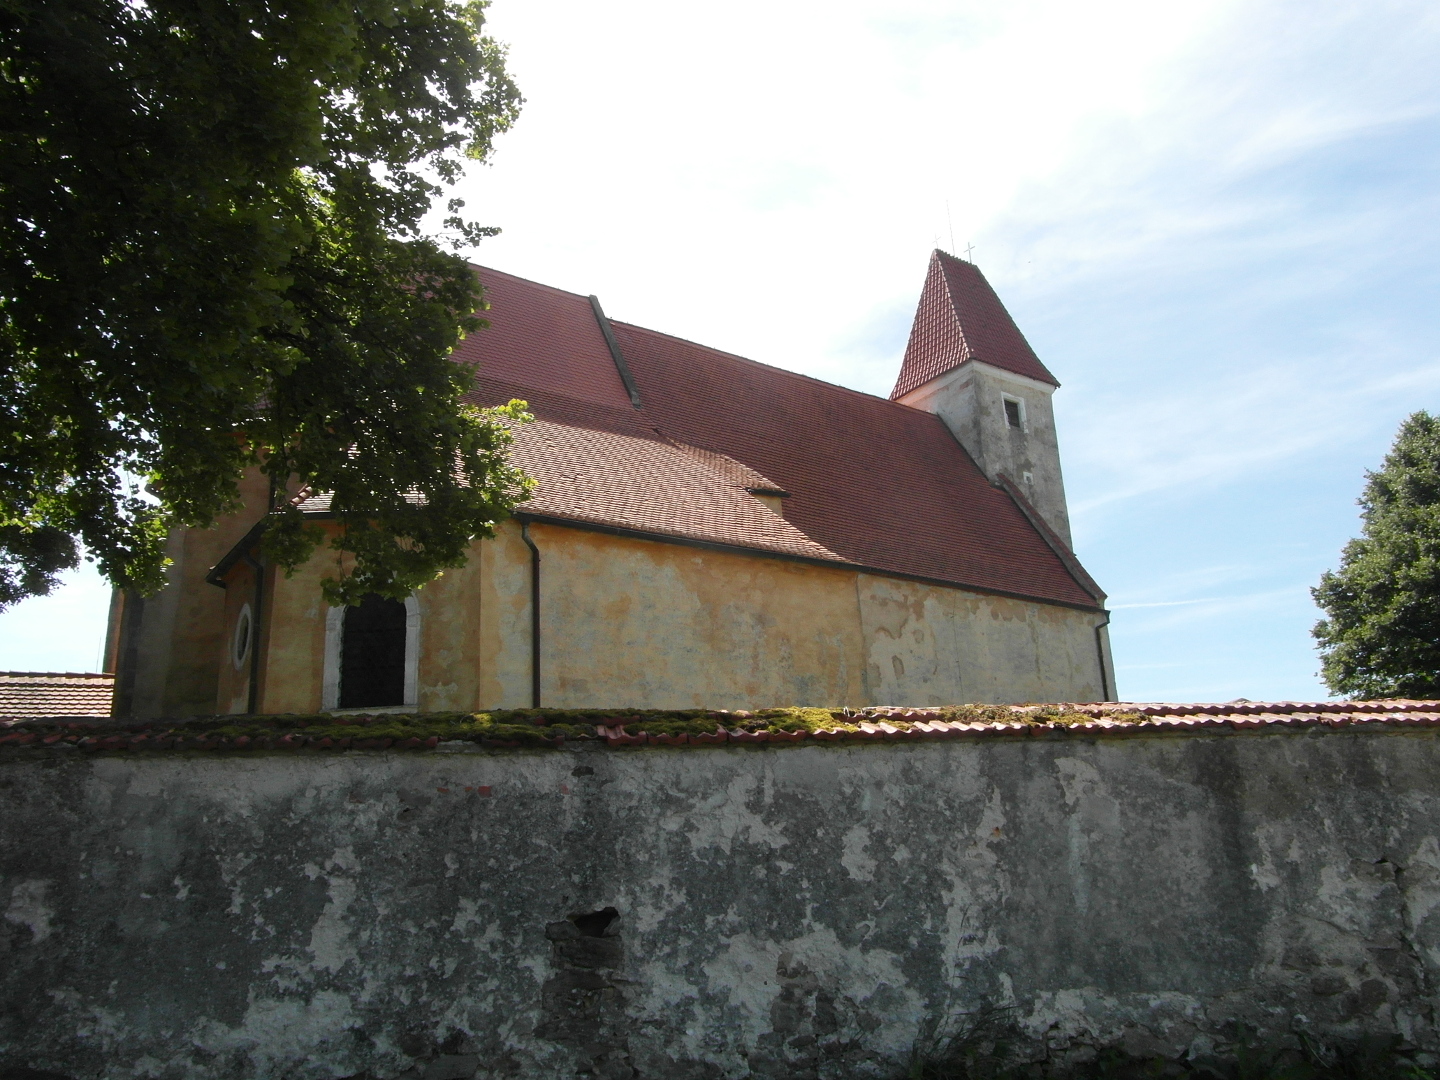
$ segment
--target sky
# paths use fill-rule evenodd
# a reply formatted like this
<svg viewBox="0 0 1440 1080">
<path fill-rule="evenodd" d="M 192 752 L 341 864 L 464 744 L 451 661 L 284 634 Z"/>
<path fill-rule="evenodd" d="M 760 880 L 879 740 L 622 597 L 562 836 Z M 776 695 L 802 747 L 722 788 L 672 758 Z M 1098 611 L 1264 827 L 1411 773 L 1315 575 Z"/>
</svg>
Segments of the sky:
<svg viewBox="0 0 1440 1080">
<path fill-rule="evenodd" d="M 473 167 L 459 186 L 473 217 L 504 231 L 471 254 L 480 263 L 599 298 L 609 315 L 882 396 L 896 376 L 931 248 L 968 249 L 1062 387 L 1054 396 L 1076 552 L 1110 597 L 1118 689 L 1123 700 L 1220 701 L 1325 698 L 1309 628 L 1319 616 L 1308 592 L 1359 528 L 1355 498 L 1406 414 L 1440 406 L 1440 7 L 1429 1 L 1038 0 L 862 3 L 740 0 L 723 6 L 625 0 L 493 0 L 490 30 L 503 41 L 528 104 L 490 163 Z M 0 613 L 0 670 L 93 670 L 103 637 L 107 591 L 92 571 L 80 571 L 59 591 Z"/>
</svg>

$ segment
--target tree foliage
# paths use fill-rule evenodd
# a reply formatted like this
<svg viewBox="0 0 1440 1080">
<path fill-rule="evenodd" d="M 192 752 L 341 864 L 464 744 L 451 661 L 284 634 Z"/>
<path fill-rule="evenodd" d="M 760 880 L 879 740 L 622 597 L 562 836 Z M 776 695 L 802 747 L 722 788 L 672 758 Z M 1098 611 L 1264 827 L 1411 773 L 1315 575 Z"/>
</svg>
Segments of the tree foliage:
<svg viewBox="0 0 1440 1080">
<path fill-rule="evenodd" d="M 1425 698 L 1440 696 L 1440 420 L 1423 411 L 1411 415 L 1402 425 L 1391 450 L 1379 472 L 1367 472 L 1367 484 L 1358 504 L 1363 508 L 1363 534 L 1346 545 L 1338 572 L 1326 572 L 1312 594 L 1327 616 L 1313 628 L 1322 655 L 1322 675 L 1332 693 L 1375 698 L 1395 696 Z"/>
<path fill-rule="evenodd" d="M 243 469 L 258 466 L 271 476 L 276 514 L 266 550 L 288 568 L 309 557 L 320 537 L 286 504 L 300 486 L 332 492 L 345 571 L 327 587 L 333 599 L 402 594 L 462 560 L 470 540 L 504 517 L 525 484 L 503 457 L 518 404 L 505 415 L 464 407 L 471 374 L 447 358 L 463 334 L 479 328 L 480 285 L 464 260 L 423 231 L 423 218 L 467 160 L 485 160 L 521 104 L 500 46 L 483 32 L 486 0 L 0 0 L 0 605 L 47 589 L 83 546 L 115 584 L 151 592 L 163 583 L 165 535 L 175 526 L 206 526 L 234 506 Z M 443 228 L 452 247 L 494 233 L 468 222 L 454 199 Z"/>
</svg>

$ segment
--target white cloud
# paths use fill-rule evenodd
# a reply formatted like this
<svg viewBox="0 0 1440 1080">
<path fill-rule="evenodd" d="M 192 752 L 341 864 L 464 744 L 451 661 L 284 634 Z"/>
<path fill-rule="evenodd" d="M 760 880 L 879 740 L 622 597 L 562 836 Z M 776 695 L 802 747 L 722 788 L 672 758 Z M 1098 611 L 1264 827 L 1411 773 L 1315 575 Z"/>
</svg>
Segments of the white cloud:
<svg viewBox="0 0 1440 1080">
<path fill-rule="evenodd" d="M 531 104 L 495 162 L 472 181 L 474 207 L 507 230 L 480 258 L 581 291 L 597 290 L 615 314 L 772 362 L 883 391 L 894 374 L 895 344 L 875 371 L 835 363 L 847 340 L 867 329 L 877 309 L 914 307 L 928 249 L 937 241 L 949 247 L 948 201 L 958 247 L 981 234 L 1027 181 L 1052 175 L 1082 150 L 1086 127 L 1098 116 L 1140 114 L 1171 59 L 1229 8 L 1228 3 L 1142 3 L 900 4 L 877 15 L 869 4 L 742 3 L 722 9 L 677 5 L 556 3 L 497 6 L 495 31 L 513 43 L 513 65 Z"/>
</svg>

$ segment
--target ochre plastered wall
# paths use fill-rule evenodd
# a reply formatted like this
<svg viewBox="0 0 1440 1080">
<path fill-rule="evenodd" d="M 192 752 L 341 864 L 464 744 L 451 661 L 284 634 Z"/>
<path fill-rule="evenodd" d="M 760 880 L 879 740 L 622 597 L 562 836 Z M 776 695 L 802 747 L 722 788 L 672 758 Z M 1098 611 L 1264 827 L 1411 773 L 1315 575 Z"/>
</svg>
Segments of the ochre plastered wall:
<svg viewBox="0 0 1440 1080">
<path fill-rule="evenodd" d="M 320 587 L 321 578 L 334 568 L 333 553 L 322 547 L 316 557 L 290 577 L 273 569 L 267 571 L 268 582 L 262 622 L 266 632 L 261 639 L 260 688 L 257 711 L 270 713 L 313 712 L 320 708 L 324 661 L 326 605 Z"/>
<path fill-rule="evenodd" d="M 860 630 L 852 571 L 536 524 L 530 530 L 542 557 L 542 701 L 547 707 L 582 707 L 735 708 L 789 704 L 859 705 L 865 698 Z"/>
<path fill-rule="evenodd" d="M 251 673 L 254 669 L 253 656 L 247 655 L 238 667 L 234 661 L 235 638 L 241 612 L 248 606 L 253 618 L 256 598 L 256 574 L 253 568 L 243 562 L 233 567 L 225 577 L 225 589 L 222 596 L 223 610 L 222 636 L 215 662 L 217 675 L 217 693 L 214 711 L 220 713 L 240 713 L 248 710 Z M 260 647 L 252 630 L 251 652 Z"/>
<path fill-rule="evenodd" d="M 421 615 L 418 681 L 418 707 L 430 711 L 467 710 L 477 708 L 480 699 L 483 672 L 482 615 L 484 608 L 485 553 L 491 542 L 480 542 L 472 547 L 470 557 L 465 566 L 445 571 L 442 577 L 417 592 Z"/>
<path fill-rule="evenodd" d="M 938 705 L 962 702 L 1011 702 L 1088 701 L 1105 699 L 1100 668 L 1101 649 L 1094 628 L 1102 617 L 1072 609 L 861 573 L 856 580 L 865 643 L 869 692 L 875 704 Z"/>
<path fill-rule="evenodd" d="M 241 506 L 248 508 L 220 519 L 213 528 L 176 530 L 167 541 L 167 557 L 171 560 L 165 588 L 156 596 L 137 605 L 130 600 L 131 634 L 137 635 L 132 652 L 135 668 L 124 681 L 131 687 L 128 714 L 140 717 L 181 716 L 211 713 L 217 694 L 217 664 L 220 651 L 228 647 L 229 625 L 225 617 L 226 594 L 205 582 L 207 573 L 257 521 L 268 498 L 268 480 L 255 470 L 243 476 L 240 486 Z M 124 605 L 116 605 L 115 617 L 125 618 Z"/>
<path fill-rule="evenodd" d="M 478 598 L 481 627 L 477 700 L 485 707 L 518 707 L 531 705 L 531 586 L 530 552 L 522 540 L 520 527 L 512 522 L 500 527 L 494 539 L 481 543 L 478 561 L 482 568 Z M 542 533 L 542 527 L 536 526 L 533 532 Z"/>
<path fill-rule="evenodd" d="M 533 522 L 529 533 L 541 556 L 541 702 L 549 708 L 748 708 L 776 705 L 862 706 L 1103 699 L 1095 613 L 782 559 L 731 553 Z M 531 554 L 513 520 L 474 547 L 469 563 L 421 589 L 417 708 L 428 711 L 530 706 L 531 700 Z M 326 613 L 319 582 L 334 570 L 332 554 L 324 550 L 291 577 L 267 570 L 259 707 L 262 712 L 312 712 L 322 708 Z M 243 564 L 232 570 L 223 639 L 214 655 L 220 671 L 217 710 L 243 712 L 247 672 L 233 671 L 229 641 L 242 602 L 253 602 L 254 581 Z"/>
<path fill-rule="evenodd" d="M 832 568 L 534 523 L 529 532 L 541 554 L 542 703 L 549 707 L 751 707 L 768 704 L 860 705 L 1103 699 L 1106 695 L 1101 679 L 1096 613 Z M 468 613 L 479 600 L 478 707 L 513 707 L 530 705 L 530 553 L 513 521 L 480 546 L 478 591 L 462 601 Z M 439 606 L 431 586 L 420 593 L 425 618 Z M 422 705 L 425 700 L 428 658 L 421 656 Z"/>
<path fill-rule="evenodd" d="M 259 711 L 268 713 L 315 712 L 322 707 L 328 605 L 320 589 L 323 578 L 336 574 L 335 553 L 323 545 L 308 563 L 289 576 L 272 568 L 267 570 L 262 621 L 266 630 L 261 639 Z M 477 709 L 486 650 L 482 641 L 481 617 L 488 544 L 476 544 L 466 566 L 449 570 L 417 593 L 421 616 L 417 708 L 427 711 Z M 234 671 L 230 655 L 234 627 L 243 603 L 253 603 L 254 583 L 251 570 L 241 562 L 228 575 L 224 654 L 218 658 L 221 674 L 216 710 L 231 713 L 245 711 L 249 671 Z"/>
</svg>

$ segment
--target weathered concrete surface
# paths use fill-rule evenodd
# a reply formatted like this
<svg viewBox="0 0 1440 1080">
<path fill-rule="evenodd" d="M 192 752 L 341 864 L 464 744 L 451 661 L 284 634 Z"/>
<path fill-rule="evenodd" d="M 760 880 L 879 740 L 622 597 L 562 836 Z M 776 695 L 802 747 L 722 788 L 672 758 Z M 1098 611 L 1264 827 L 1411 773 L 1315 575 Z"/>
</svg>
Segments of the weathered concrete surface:
<svg viewBox="0 0 1440 1080">
<path fill-rule="evenodd" d="M 1269 1036 L 1390 1032 L 1432 1049 L 1440 919 L 1440 741 L 1431 733 L 1362 734 L 1320 733 L 993 738 L 973 742 L 757 749 L 511 752 L 98 756 L 13 752 L 0 761 L 0 1062 L 81 1077 L 312 1077 L 379 1076 L 823 1077 L 895 1075 L 924 1025 L 988 1003 L 1014 1005 L 1031 1052 L 1059 1063 L 1117 1042 L 1139 1053 L 1200 1056 L 1224 1051 L 1240 1020 Z"/>
</svg>

